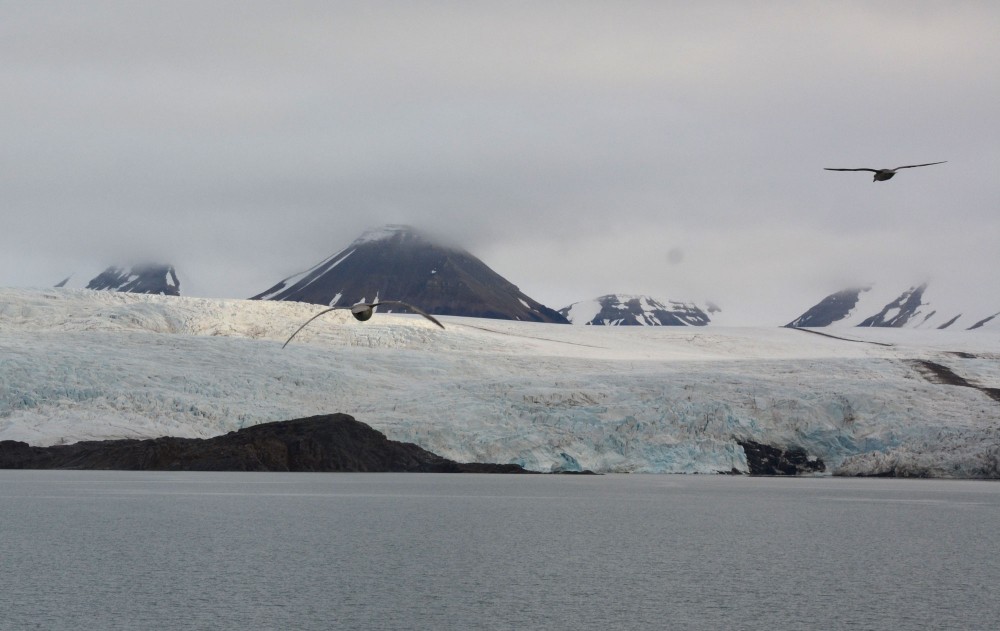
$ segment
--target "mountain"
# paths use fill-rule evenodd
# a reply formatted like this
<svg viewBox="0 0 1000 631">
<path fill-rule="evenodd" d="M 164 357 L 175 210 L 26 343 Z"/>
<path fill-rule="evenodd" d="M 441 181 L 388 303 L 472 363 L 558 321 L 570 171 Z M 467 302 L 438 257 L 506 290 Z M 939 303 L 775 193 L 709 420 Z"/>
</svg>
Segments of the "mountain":
<svg viewBox="0 0 1000 631">
<path fill-rule="evenodd" d="M 143 264 L 133 266 L 128 270 L 115 266 L 110 266 L 94 278 L 87 284 L 86 289 L 146 294 L 156 294 L 180 296 L 180 283 L 173 266 L 165 264 Z M 56 286 L 64 286 L 69 279 L 67 278 Z"/>
<path fill-rule="evenodd" d="M 860 294 L 870 290 L 870 286 L 861 288 L 850 288 L 837 292 L 826 297 L 797 318 L 784 326 L 795 328 L 800 327 L 824 327 L 847 318 L 852 312 L 860 299 Z"/>
<path fill-rule="evenodd" d="M 347 247 L 303 272 L 284 279 L 251 300 L 297 301 L 330 306 L 349 306 L 355 303 L 394 300 L 408 302 L 432 314 L 557 323 L 568 322 L 563 316 L 529 297 L 478 259 L 464 250 L 435 243 L 407 226 L 390 225 L 380 229 L 366 232 Z"/>
<path fill-rule="evenodd" d="M 975 329 L 986 325 L 999 316 L 1000 312 L 956 308 L 955 303 L 932 295 L 928 283 L 910 287 L 897 295 L 886 295 L 873 290 L 872 286 L 849 288 L 829 295 L 785 326 L 793 328 L 839 326 L 945 329 Z"/>
<path fill-rule="evenodd" d="M 694 304 L 675 301 L 662 302 L 647 296 L 636 296 L 612 294 L 586 301 L 581 301 L 560 309 L 559 313 L 567 318 L 572 324 L 585 325 L 608 325 L 612 326 L 629 325 L 662 326 L 703 326 L 710 323 L 709 315 Z M 713 307 L 709 306 L 707 310 L 712 311 Z"/>
</svg>

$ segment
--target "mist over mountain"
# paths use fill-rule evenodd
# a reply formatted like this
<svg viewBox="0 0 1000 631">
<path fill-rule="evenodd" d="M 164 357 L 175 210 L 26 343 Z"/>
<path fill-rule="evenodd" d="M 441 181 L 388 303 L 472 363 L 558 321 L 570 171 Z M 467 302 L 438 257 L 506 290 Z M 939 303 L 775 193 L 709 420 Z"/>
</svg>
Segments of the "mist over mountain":
<svg viewBox="0 0 1000 631">
<path fill-rule="evenodd" d="M 392 225 L 368 231 L 348 246 L 303 272 L 284 279 L 250 299 L 257 300 L 297 301 L 332 306 L 349 306 L 356 303 L 395 300 L 410 303 L 432 314 L 557 323 L 567 323 L 565 317 L 526 295 L 476 257 L 462 249 L 435 242 L 408 226 Z"/>
<path fill-rule="evenodd" d="M 673 301 L 662 302 L 648 296 L 636 296 L 617 294 L 609 294 L 591 300 L 574 303 L 558 311 L 573 324 L 584 325 L 606 325 L 615 326 L 630 325 L 653 326 L 703 326 L 711 323 L 708 313 L 692 303 Z"/>
<path fill-rule="evenodd" d="M 724 313 L 712 302 L 658 299 L 646 294 L 614 293 L 572 303 L 558 310 L 547 307 L 458 245 L 444 243 L 406 225 L 389 225 L 366 232 L 347 246 L 304 271 L 281 280 L 250 299 L 259 300 L 297 301 L 326 306 L 349 306 L 360 302 L 403 301 L 433 314 L 540 322 L 611 326 L 741 326 L 754 321 L 753 306 L 729 303 Z M 854 327 L 918 328 L 959 330 L 1000 327 L 1000 296 L 992 303 L 990 293 L 940 280 L 905 286 L 886 283 L 854 285 L 827 295 L 783 326 L 794 328 Z M 146 263 L 129 266 L 111 265 L 83 284 L 73 278 L 88 278 L 87 273 L 67 277 L 54 286 L 144 294 L 180 295 L 180 282 L 173 264 Z M 793 295 L 775 297 L 783 306 L 774 313 L 808 302 L 799 290 Z M 781 326 L 782 320 L 768 320 L 758 324 Z M 379 307 L 384 313 L 402 309 L 387 305 Z"/>
</svg>

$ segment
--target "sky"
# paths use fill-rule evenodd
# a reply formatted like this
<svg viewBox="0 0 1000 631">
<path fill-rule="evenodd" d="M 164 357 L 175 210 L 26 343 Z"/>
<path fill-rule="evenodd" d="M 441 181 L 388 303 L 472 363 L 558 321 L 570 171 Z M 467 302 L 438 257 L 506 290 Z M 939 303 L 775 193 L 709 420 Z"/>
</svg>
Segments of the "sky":
<svg viewBox="0 0 1000 631">
<path fill-rule="evenodd" d="M 402 223 L 462 246 L 536 300 L 556 309 L 608 293 L 646 294 L 662 300 L 712 301 L 744 323 L 785 323 L 830 293 L 855 285 L 908 286 L 926 282 L 981 310 L 1000 311 L 1000 8 L 995 2 L 755 2 L 335 1 L 0 1 L 0 286 L 51 286 L 69 275 L 78 287 L 106 266 L 160 261 L 176 266 L 183 296 L 249 297 L 341 250 L 368 228 Z M 891 167 L 946 160 L 946 164 L 904 170 L 888 182 L 873 183 L 871 172 L 825 172 L 824 167 Z"/>
</svg>

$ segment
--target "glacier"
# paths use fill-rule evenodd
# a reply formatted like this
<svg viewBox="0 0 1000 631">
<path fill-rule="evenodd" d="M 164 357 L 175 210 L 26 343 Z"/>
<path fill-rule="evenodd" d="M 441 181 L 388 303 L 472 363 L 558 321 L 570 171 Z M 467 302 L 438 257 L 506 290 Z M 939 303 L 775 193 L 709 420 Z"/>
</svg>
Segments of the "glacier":
<svg viewBox="0 0 1000 631">
<path fill-rule="evenodd" d="M 803 449 L 837 474 L 887 474 L 966 478 L 1000 477 L 1000 403 L 979 389 L 934 382 L 914 362 L 933 360 L 981 388 L 1000 388 L 1000 331 L 994 328 L 959 331 L 908 329 L 840 329 L 835 336 L 779 327 L 592 327 L 443 316 L 444 331 L 417 315 L 380 313 L 368 322 L 356 322 L 348 312 L 333 312 L 304 329 L 286 349 L 280 347 L 294 330 L 323 307 L 304 303 L 146 295 L 59 288 L 0 288 L 0 440 L 18 440 L 41 446 L 95 439 L 213 436 L 258 423 L 336 412 L 348 413 L 397 440 L 411 442 L 453 460 L 519 464 L 537 471 L 580 470 L 640 473 L 708 473 L 749 471 L 739 439 Z"/>
</svg>

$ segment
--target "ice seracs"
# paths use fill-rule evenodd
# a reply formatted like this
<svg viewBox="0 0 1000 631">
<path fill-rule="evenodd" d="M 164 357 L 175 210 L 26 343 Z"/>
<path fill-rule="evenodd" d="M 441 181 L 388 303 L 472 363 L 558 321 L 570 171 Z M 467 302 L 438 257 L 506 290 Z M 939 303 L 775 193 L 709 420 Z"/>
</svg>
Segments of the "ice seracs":
<svg viewBox="0 0 1000 631">
<path fill-rule="evenodd" d="M 838 171 L 869 171 L 874 173 L 873 181 L 885 181 L 890 179 L 895 176 L 896 172 L 901 169 L 920 167 L 946 163 L 948 161 L 942 161 L 938 162 L 926 163 L 921 164 L 901 166 L 891 169 L 853 168 L 825 168 L 825 170 Z"/>
<path fill-rule="evenodd" d="M 349 310 L 356 319 L 360 321 L 366 321 L 370 319 L 374 312 L 374 308 L 383 305 L 389 305 L 403 307 L 420 315 L 432 322 L 439 327 L 443 329 L 445 328 L 437 319 L 420 309 L 407 303 L 399 301 L 380 301 L 373 303 L 360 303 L 347 307 L 332 307 L 324 310 L 313 316 L 299 327 L 286 341 L 281 348 L 283 348 L 303 329 L 312 321 L 325 314 L 335 310 Z"/>
<path fill-rule="evenodd" d="M 536 471 L 589 469 L 596 472 L 677 473 L 749 472 L 744 445 L 748 440 L 786 450 L 799 448 L 824 462 L 829 473 L 870 474 L 886 471 L 940 477 L 1000 477 L 997 455 L 999 403 L 981 390 L 1000 388 L 1000 336 L 997 321 L 974 330 L 865 327 L 838 332 L 838 339 L 777 327 L 560 326 L 531 322 L 450 317 L 444 331 L 418 317 L 374 317 L 363 326 L 330 326 L 299 337 L 295 351 L 276 352 L 293 329 L 326 307 L 293 301 L 226 300 L 65 289 L 0 289 L 0 440 L 20 440 L 36 446 L 110 438 L 211 437 L 259 423 L 344 411 L 398 441 L 413 443 L 454 461 L 515 463 Z M 977 387 L 950 385 L 929 377 L 926 362 L 935 362 Z M 339 323 L 350 322 L 349 309 L 327 316 Z"/>
</svg>

